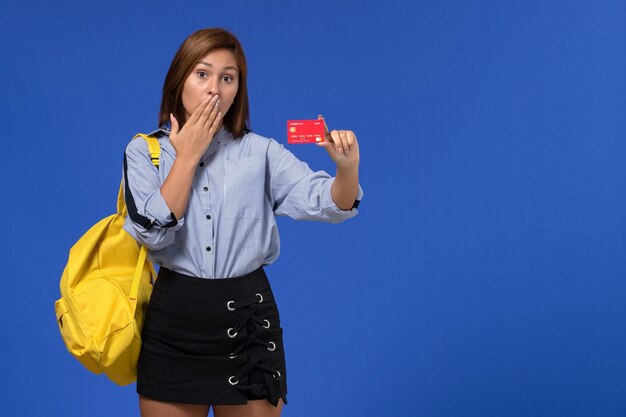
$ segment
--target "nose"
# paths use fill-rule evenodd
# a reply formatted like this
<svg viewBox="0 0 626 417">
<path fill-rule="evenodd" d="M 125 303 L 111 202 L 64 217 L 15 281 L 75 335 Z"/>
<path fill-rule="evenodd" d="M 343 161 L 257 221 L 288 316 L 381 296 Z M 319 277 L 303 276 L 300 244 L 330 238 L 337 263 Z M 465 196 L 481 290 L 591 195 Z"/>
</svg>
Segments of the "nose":
<svg viewBox="0 0 626 417">
<path fill-rule="evenodd" d="M 218 82 L 217 78 L 213 77 L 212 76 L 208 84 L 208 94 L 212 96 L 218 94 Z"/>
</svg>

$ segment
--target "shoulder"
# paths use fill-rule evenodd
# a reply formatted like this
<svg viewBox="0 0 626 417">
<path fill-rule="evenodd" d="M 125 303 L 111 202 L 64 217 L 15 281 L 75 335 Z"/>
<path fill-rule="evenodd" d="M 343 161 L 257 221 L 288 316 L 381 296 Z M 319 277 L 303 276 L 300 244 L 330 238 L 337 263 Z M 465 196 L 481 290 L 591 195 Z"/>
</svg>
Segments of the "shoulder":
<svg viewBox="0 0 626 417">
<path fill-rule="evenodd" d="M 129 156 L 146 155 L 149 151 L 148 145 L 146 141 L 138 135 L 142 133 L 138 133 L 132 137 L 126 147 L 126 154 Z M 164 129 L 158 129 L 152 132 L 144 133 L 148 136 L 152 136 L 156 137 L 159 143 L 161 150 L 168 150 L 171 146 L 169 139 L 169 131 Z"/>
<path fill-rule="evenodd" d="M 248 157 L 266 155 L 274 153 L 282 147 L 275 139 L 263 136 L 255 132 L 248 131 L 240 138 L 232 140 L 236 144 L 235 147 L 239 150 L 238 154 L 243 157 Z"/>
<path fill-rule="evenodd" d="M 132 157 L 137 155 L 144 154 L 148 152 L 148 146 L 146 141 L 139 137 L 133 137 L 126 146 L 125 152 L 128 157 Z"/>
<path fill-rule="evenodd" d="M 252 131 L 247 131 L 239 140 L 243 144 L 250 147 L 259 148 L 266 148 L 273 139 L 263 136 L 257 133 Z"/>
<path fill-rule="evenodd" d="M 302 169 L 303 168 L 308 169 L 307 165 L 301 161 L 281 143 L 272 138 L 262 136 L 253 132 L 248 132 L 242 138 L 237 140 L 242 140 L 241 144 L 245 151 L 239 152 L 237 157 L 251 160 L 256 159 L 264 159 L 267 167 L 270 173 L 274 173 L 278 171 L 285 172 Z"/>
<path fill-rule="evenodd" d="M 131 170 L 147 170 L 151 171 L 158 170 L 153 161 L 148 142 L 138 134 L 137 134 L 131 138 L 131 139 L 126 146 L 124 158 L 124 166 Z M 158 153 L 161 158 L 164 153 L 172 153 L 173 149 L 169 140 L 169 131 L 161 129 L 152 132 L 146 133 L 146 135 L 156 137 L 159 145 Z"/>
</svg>

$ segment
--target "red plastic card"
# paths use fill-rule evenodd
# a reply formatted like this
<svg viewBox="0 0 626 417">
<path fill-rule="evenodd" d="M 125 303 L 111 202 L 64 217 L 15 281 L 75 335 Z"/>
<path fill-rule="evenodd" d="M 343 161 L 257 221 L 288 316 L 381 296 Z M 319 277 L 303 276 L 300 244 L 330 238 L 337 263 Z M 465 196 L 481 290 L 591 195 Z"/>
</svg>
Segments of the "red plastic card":
<svg viewBox="0 0 626 417">
<path fill-rule="evenodd" d="M 323 142 L 324 140 L 324 120 L 287 120 L 287 135 L 289 144 L 299 144 Z"/>
</svg>

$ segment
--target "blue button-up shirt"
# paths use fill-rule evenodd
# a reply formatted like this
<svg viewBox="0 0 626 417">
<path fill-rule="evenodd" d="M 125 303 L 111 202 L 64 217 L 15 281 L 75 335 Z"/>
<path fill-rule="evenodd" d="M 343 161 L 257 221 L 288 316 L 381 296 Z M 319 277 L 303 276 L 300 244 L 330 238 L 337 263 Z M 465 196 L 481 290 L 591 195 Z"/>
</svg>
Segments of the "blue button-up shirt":
<svg viewBox="0 0 626 417">
<path fill-rule="evenodd" d="M 280 244 L 275 215 L 286 215 L 298 220 L 317 220 L 336 223 L 355 216 L 358 212 L 356 208 L 349 210 L 340 210 L 331 198 L 331 188 L 334 178 L 323 171 L 315 172 L 276 141 L 251 132 L 236 140 L 231 134 L 223 127 L 215 136 L 196 169 L 188 204 L 184 216 L 176 222 L 159 189 L 167 177 L 176 156 L 167 130 L 159 130 L 150 134 L 157 136 L 161 149 L 159 169 L 152 164 L 146 141 L 139 138 L 132 140 L 126 148 L 128 186 L 138 213 L 151 221 L 152 227 L 146 228 L 127 217 L 124 229 L 149 249 L 148 256 L 152 262 L 184 274 L 206 278 L 224 278 L 240 276 L 273 262 L 279 256 Z M 357 200 L 361 200 L 363 193 L 360 185 Z"/>
</svg>

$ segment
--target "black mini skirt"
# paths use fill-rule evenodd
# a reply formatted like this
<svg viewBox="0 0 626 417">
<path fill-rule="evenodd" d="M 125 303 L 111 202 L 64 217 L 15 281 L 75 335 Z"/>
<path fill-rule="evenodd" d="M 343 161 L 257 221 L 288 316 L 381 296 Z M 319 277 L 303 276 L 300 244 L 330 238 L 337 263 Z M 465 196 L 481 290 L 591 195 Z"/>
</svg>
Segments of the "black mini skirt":
<svg viewBox="0 0 626 417">
<path fill-rule="evenodd" d="M 142 346 L 138 363 L 137 394 L 159 401 L 211 405 L 241 405 L 252 399 L 266 399 L 276 407 L 280 398 L 287 404 L 287 392 L 285 358 L 278 310 L 265 271 L 260 268 L 242 277 L 219 279 L 204 279 L 181 274 L 161 267 L 150 300 L 142 333 Z"/>
</svg>

